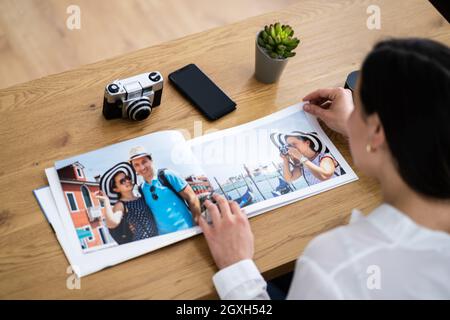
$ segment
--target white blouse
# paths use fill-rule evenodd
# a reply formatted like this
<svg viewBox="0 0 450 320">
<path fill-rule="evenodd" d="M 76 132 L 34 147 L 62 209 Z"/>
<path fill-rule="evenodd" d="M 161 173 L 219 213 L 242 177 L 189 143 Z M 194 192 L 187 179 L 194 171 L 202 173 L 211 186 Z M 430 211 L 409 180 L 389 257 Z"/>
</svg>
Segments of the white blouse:
<svg viewBox="0 0 450 320">
<path fill-rule="evenodd" d="M 395 208 L 387 204 L 383 204 L 366 217 L 354 209 L 349 225 L 336 228 L 321 235 L 312 240 L 297 261 L 293 279 L 287 299 L 450 299 L 450 234 L 438 231 L 434 231 L 418 225 L 407 216 Z M 252 260 L 243 260 L 220 271 L 214 275 L 213 282 L 221 299 L 269 299 L 266 289 L 266 283 Z"/>
</svg>

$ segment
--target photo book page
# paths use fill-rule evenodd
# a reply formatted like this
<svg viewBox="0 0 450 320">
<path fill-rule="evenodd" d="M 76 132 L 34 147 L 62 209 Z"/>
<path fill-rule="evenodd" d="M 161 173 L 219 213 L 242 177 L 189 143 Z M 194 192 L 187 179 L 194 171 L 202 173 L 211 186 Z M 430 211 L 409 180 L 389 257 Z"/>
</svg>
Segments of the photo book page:
<svg viewBox="0 0 450 320">
<path fill-rule="evenodd" d="M 211 199 L 212 194 L 219 194 L 237 203 L 251 217 L 356 180 L 357 176 L 321 128 L 316 118 L 302 111 L 303 103 L 299 103 L 263 118 L 235 127 L 207 134 L 187 140 L 180 131 L 161 131 L 125 141 L 83 154 L 55 162 L 54 167 L 45 170 L 50 187 L 36 189 L 34 193 L 45 215 L 52 226 L 74 272 L 80 277 L 84 276 L 201 233 L 195 219 L 210 219 L 203 205 L 204 199 Z"/>
</svg>

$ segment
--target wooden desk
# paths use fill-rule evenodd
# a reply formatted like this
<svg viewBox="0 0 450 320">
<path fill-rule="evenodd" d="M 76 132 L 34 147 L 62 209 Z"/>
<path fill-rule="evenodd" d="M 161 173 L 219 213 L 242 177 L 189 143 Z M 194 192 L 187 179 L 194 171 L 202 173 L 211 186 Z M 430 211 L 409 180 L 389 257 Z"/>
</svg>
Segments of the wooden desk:
<svg viewBox="0 0 450 320">
<path fill-rule="evenodd" d="M 196 63 L 238 103 L 237 111 L 213 123 L 203 122 L 204 130 L 212 128 L 223 129 L 251 121 L 298 102 L 307 93 L 319 87 L 341 85 L 349 72 L 357 69 L 374 42 L 387 36 L 416 36 L 432 38 L 450 45 L 450 27 L 427 1 L 420 0 L 320 1 L 302 1 L 284 10 L 249 19 L 233 25 L 215 29 L 59 74 L 36 80 L 0 91 L 0 166 L 0 298 L 101 298 L 192 299 L 217 297 L 210 278 L 216 270 L 203 237 L 198 236 L 81 279 L 81 290 L 67 290 L 66 285 L 68 262 L 32 194 L 33 189 L 46 184 L 44 170 L 57 160 L 159 130 L 184 128 L 193 133 L 194 121 L 204 119 L 169 84 L 165 85 L 162 103 L 147 122 L 139 123 L 120 121 L 105 121 L 101 113 L 104 86 L 111 80 L 157 69 L 167 76 L 172 71 L 188 63 Z M 351 209 L 357 207 L 367 213 L 379 204 L 381 199 L 377 184 L 361 175 L 359 181 L 259 216 L 250 221 L 256 237 L 255 261 L 267 279 L 293 269 L 295 260 L 313 237 L 336 226 L 347 223 Z M 254 80 L 254 36 L 261 26 L 278 20 L 291 24 L 302 40 L 297 56 L 290 61 L 279 83 L 272 85 L 264 85 Z M 382 30 L 368 30 L 366 26 L 367 8 L 371 3 L 381 6 Z M 330 134 L 333 140 L 349 162 L 352 163 L 346 143 L 338 135 Z M 83 50 L 95 50 L 95 48 L 79 48 Z"/>
</svg>

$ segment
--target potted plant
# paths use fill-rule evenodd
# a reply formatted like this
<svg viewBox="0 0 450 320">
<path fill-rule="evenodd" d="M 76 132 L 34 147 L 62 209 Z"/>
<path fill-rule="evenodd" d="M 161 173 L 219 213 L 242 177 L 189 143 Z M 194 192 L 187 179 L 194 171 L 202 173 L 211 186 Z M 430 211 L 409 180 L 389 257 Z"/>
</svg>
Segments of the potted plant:
<svg viewBox="0 0 450 320">
<path fill-rule="evenodd" d="M 264 83 L 275 83 L 279 78 L 290 57 L 294 57 L 296 53 L 292 51 L 297 47 L 300 42 L 298 38 L 293 38 L 294 30 L 288 25 L 281 25 L 278 21 L 277 23 L 266 26 L 258 33 L 256 38 L 255 69 L 255 75 L 256 79 Z"/>
</svg>

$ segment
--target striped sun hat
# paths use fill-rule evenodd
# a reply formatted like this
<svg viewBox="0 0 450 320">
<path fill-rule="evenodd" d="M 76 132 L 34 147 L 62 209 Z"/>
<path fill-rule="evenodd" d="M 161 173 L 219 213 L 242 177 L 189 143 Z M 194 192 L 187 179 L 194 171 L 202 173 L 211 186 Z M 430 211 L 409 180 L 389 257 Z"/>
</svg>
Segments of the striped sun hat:
<svg viewBox="0 0 450 320">
<path fill-rule="evenodd" d="M 292 137 L 299 137 L 308 139 L 312 142 L 313 146 L 313 150 L 318 153 L 323 153 L 328 151 L 328 149 L 324 143 L 322 141 L 319 136 L 316 132 L 310 132 L 306 133 L 301 131 L 293 131 L 289 134 L 287 134 L 282 137 L 281 140 L 283 140 L 286 145 L 287 143 L 287 138 Z"/>
<path fill-rule="evenodd" d="M 281 148 L 283 146 L 288 145 L 287 138 L 291 137 L 298 138 L 304 138 L 309 139 L 312 143 L 314 151 L 320 153 L 328 152 L 328 148 L 322 141 L 317 133 L 318 132 L 309 132 L 297 131 L 293 131 L 289 134 L 279 133 L 273 133 L 270 135 L 270 139 L 277 148 Z"/>
<path fill-rule="evenodd" d="M 119 195 L 113 191 L 113 177 L 119 172 L 123 172 L 127 176 L 131 177 L 131 182 L 133 185 L 136 184 L 137 179 L 136 174 L 131 165 L 127 162 L 122 162 L 117 164 L 113 167 L 107 170 L 102 176 L 100 180 L 100 188 L 106 195 L 110 200 L 111 204 L 115 204 L 119 199 Z"/>
</svg>

